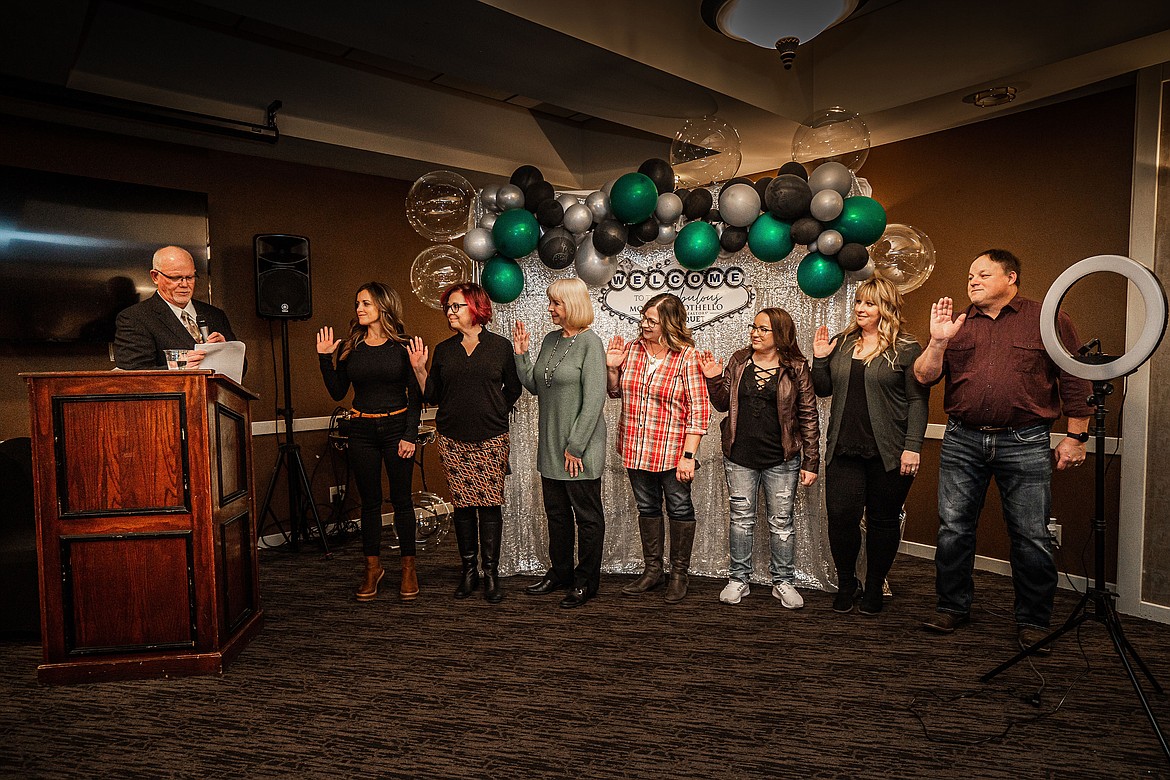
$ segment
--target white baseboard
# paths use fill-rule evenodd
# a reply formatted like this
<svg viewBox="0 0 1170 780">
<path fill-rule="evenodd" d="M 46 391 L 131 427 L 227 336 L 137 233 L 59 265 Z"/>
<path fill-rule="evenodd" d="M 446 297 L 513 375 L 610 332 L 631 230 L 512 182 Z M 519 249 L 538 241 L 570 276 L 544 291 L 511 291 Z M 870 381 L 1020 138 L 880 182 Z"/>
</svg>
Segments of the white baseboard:
<svg viewBox="0 0 1170 780">
<path fill-rule="evenodd" d="M 287 540 L 285 534 L 277 533 L 263 536 L 258 539 L 257 549 L 270 549 L 284 544 Z M 454 508 L 449 501 L 434 505 L 428 510 L 416 507 L 416 519 L 421 519 L 430 514 L 450 514 Z M 394 511 L 382 514 L 382 526 L 393 526 L 394 516 Z"/>
<path fill-rule="evenodd" d="M 1010 563 L 1003 560 L 977 555 L 975 562 L 975 568 L 982 571 L 986 571 L 1006 576 L 1011 576 Z M 936 547 L 920 543 L 903 541 L 900 545 L 899 551 L 916 557 L 934 560 Z M 1083 593 L 1088 586 L 1088 579 L 1082 576 L 1066 574 L 1060 572 L 1059 586 L 1067 590 L 1073 590 Z M 1116 583 L 1106 583 L 1107 589 L 1116 591 Z"/>
</svg>

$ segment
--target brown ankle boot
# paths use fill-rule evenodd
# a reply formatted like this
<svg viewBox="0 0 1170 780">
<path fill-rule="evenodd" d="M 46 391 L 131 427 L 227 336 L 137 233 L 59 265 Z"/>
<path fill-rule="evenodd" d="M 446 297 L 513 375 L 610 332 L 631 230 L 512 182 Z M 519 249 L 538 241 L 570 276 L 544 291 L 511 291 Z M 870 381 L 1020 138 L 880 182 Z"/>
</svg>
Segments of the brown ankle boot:
<svg viewBox="0 0 1170 780">
<path fill-rule="evenodd" d="M 419 590 L 415 562 L 415 556 L 402 556 L 401 560 L 402 576 L 400 591 L 400 596 L 402 600 L 413 600 L 418 596 Z"/>
<path fill-rule="evenodd" d="M 373 601 L 376 597 L 379 585 L 385 574 L 385 569 L 381 566 L 379 556 L 366 556 L 366 569 L 362 584 L 355 594 L 356 600 L 362 602 Z"/>
</svg>

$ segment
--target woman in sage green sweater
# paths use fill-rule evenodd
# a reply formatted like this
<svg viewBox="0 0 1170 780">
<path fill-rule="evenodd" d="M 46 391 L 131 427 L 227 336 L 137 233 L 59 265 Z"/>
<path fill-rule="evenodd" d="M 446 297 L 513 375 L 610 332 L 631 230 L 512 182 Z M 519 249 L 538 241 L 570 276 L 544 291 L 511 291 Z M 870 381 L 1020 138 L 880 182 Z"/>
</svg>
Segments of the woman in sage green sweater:
<svg viewBox="0 0 1170 780">
<path fill-rule="evenodd" d="M 553 323 L 559 327 L 545 336 L 534 364 L 528 354 L 530 337 L 523 323 L 517 322 L 513 331 L 516 366 L 523 385 L 539 399 L 538 469 L 541 475 L 543 500 L 548 524 L 551 568 L 541 581 L 525 590 L 529 595 L 545 595 L 565 588 L 570 592 L 559 602 L 562 608 L 580 607 L 598 592 L 604 534 L 604 518 L 601 497 L 601 475 L 605 460 L 606 428 L 603 413 L 606 396 L 605 346 L 599 336 L 590 329 L 594 314 L 586 285 L 578 278 L 556 280 L 548 287 L 548 310 Z M 577 531 L 578 565 L 573 569 L 574 523 Z"/>
</svg>

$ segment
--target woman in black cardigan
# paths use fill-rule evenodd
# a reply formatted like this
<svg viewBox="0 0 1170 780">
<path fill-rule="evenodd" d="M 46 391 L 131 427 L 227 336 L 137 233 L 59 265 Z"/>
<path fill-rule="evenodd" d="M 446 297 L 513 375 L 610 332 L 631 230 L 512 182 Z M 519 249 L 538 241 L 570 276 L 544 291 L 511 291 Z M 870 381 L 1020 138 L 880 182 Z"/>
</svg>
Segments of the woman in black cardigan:
<svg viewBox="0 0 1170 780">
<path fill-rule="evenodd" d="M 817 329 L 814 340 L 813 381 L 817 396 L 832 396 L 826 448 L 826 499 L 830 544 L 838 578 L 838 593 L 833 604 L 834 612 L 851 613 L 857 590 L 856 565 L 861 543 L 860 522 L 864 511 L 866 519 L 866 577 L 859 612 L 876 616 L 883 608 L 882 586 L 900 545 L 900 512 L 920 463 L 920 452 L 927 423 L 929 389 L 918 383 L 911 368 L 922 349 L 904 330 L 901 295 L 894 284 L 876 276 L 859 284 L 855 298 L 855 320 L 830 342 L 826 326 Z"/>
</svg>

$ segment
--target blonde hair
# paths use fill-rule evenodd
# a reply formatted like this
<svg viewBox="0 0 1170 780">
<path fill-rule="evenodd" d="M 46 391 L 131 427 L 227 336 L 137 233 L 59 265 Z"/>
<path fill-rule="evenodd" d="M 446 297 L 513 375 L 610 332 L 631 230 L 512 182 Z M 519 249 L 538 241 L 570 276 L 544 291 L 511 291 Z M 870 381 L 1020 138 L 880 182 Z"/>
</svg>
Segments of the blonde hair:
<svg viewBox="0 0 1170 780">
<path fill-rule="evenodd" d="M 864 357 L 864 363 L 868 366 L 877 355 L 886 355 L 886 359 L 893 365 L 896 360 L 898 343 L 912 341 L 913 337 L 905 332 L 906 321 L 902 314 L 903 298 L 896 285 L 883 277 L 875 276 L 860 283 L 857 289 L 855 299 L 875 304 L 878 308 L 879 318 L 877 331 L 878 345 L 876 349 Z M 846 337 L 861 330 L 855 318 L 842 334 Z"/>
<path fill-rule="evenodd" d="M 680 298 L 670 293 L 663 293 L 653 297 L 643 305 L 641 312 L 644 316 L 649 308 L 656 307 L 662 332 L 662 338 L 668 349 L 678 352 L 695 345 L 691 329 L 687 325 L 687 315 L 685 307 Z"/>
<path fill-rule="evenodd" d="M 573 277 L 555 280 L 547 287 L 547 295 L 550 301 L 557 300 L 564 306 L 565 314 L 562 324 L 572 329 L 583 329 L 589 327 L 594 321 L 595 316 L 587 286 L 581 279 Z"/>
</svg>

